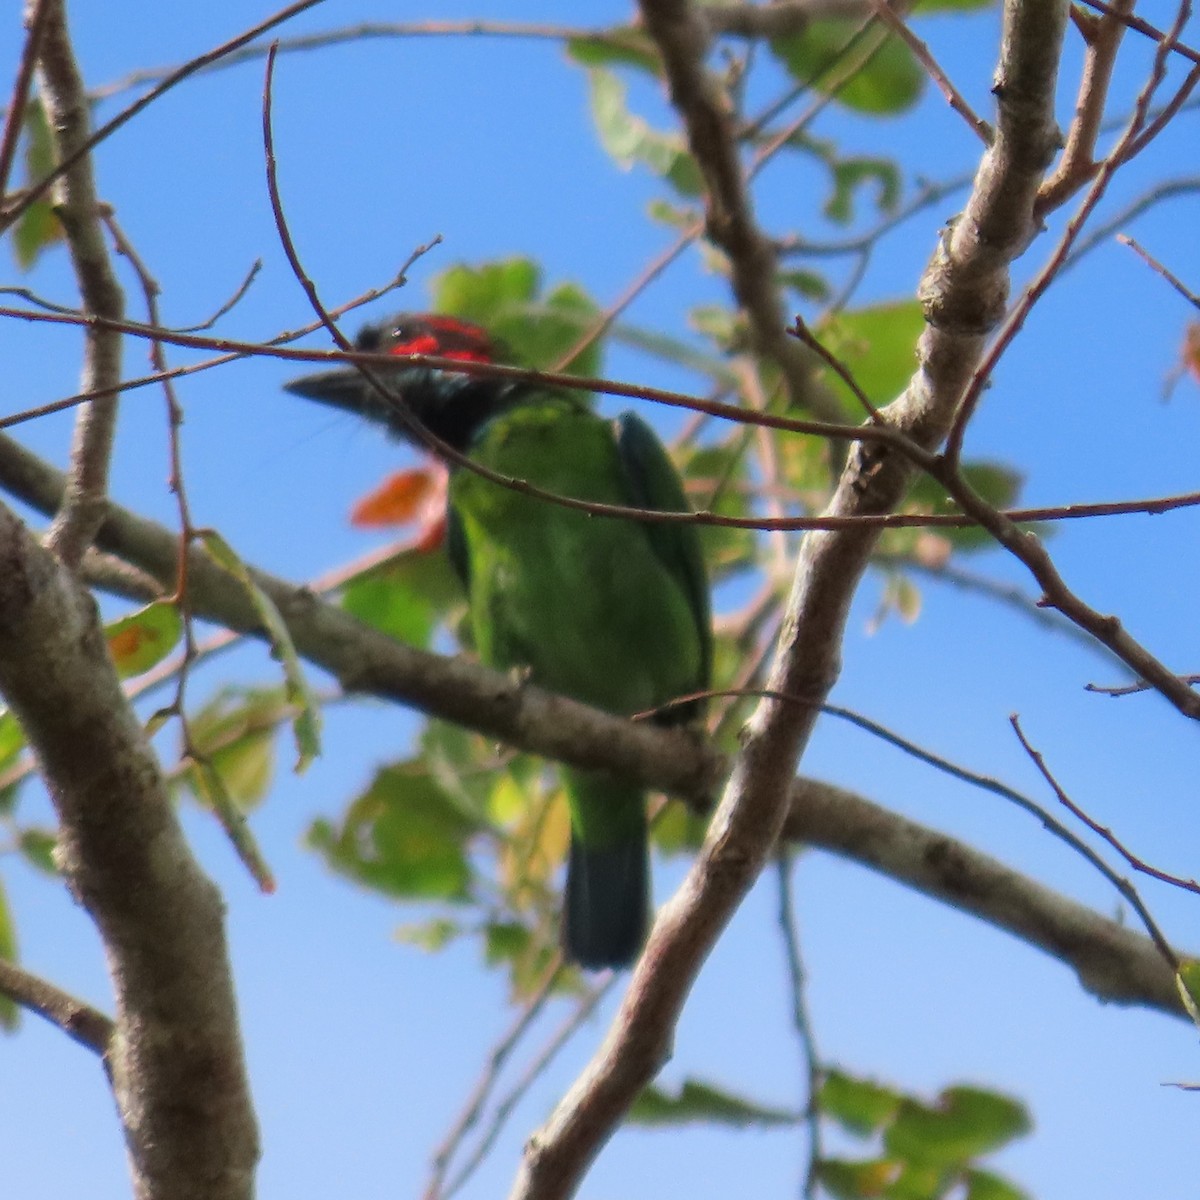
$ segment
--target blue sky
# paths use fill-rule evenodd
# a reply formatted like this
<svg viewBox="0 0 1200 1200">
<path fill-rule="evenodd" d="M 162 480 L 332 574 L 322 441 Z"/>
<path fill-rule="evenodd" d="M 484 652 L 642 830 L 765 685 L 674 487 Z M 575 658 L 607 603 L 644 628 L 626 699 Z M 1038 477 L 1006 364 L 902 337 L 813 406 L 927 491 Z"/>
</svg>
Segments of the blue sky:
<svg viewBox="0 0 1200 1200">
<path fill-rule="evenodd" d="M 421 308 L 430 276 L 451 263 L 531 254 L 551 281 L 574 279 L 605 304 L 673 237 L 642 214 L 659 187 L 644 171 L 620 172 L 602 152 L 589 122 L 585 77 L 549 42 L 424 38 L 369 41 L 280 58 L 275 98 L 281 186 L 301 256 L 330 304 L 385 281 L 416 245 L 441 232 L 445 243 L 417 267 L 399 306 Z M 330 713 L 324 758 L 300 779 L 284 774 L 253 825 L 281 884 L 272 898 L 258 894 L 207 817 L 184 811 L 202 862 L 225 889 L 245 1035 L 265 1144 L 261 1196 L 413 1196 L 493 1041 L 509 1022 L 501 983 L 481 970 L 473 945 L 429 957 L 394 940 L 395 928 L 414 914 L 336 881 L 299 842 L 312 818 L 331 814 L 412 736 L 411 715 L 366 703 Z M 797 866 L 798 907 L 819 1046 L 830 1061 L 929 1096 L 959 1080 L 1007 1091 L 1028 1103 L 1037 1128 L 995 1163 L 1036 1197 L 1186 1196 L 1193 1167 L 1197 1098 L 1161 1083 L 1200 1078 L 1194 1030 L 1160 1016 L 1098 1005 L 1066 969 L 1009 937 L 848 864 L 811 852 Z M 1049 801 L 1007 725 L 1014 711 L 1076 798 L 1155 864 L 1191 876 L 1200 839 L 1192 729 L 1155 697 L 1116 701 L 1085 694 L 1083 684 L 1116 680 L 1104 659 L 985 601 L 927 583 L 919 621 L 868 629 L 881 584 L 869 576 L 854 610 L 834 700 Z M 1016 463 L 1033 504 L 1194 491 L 1200 405 L 1189 380 L 1164 404 L 1159 387 L 1176 358 L 1188 307 L 1126 249 L 1110 243 L 1086 258 L 1040 306 L 999 370 L 969 440 L 969 452 Z M 279 251 L 263 182 L 260 118 L 262 67 L 256 62 L 183 84 L 101 148 L 99 186 L 163 286 L 167 322 L 188 325 L 215 310 L 259 256 L 265 270 L 223 330 L 250 339 L 307 322 L 308 308 Z M 297 580 L 313 576 L 374 544 L 345 521 L 349 504 L 396 465 L 399 451 L 369 430 L 281 395 L 292 368 L 262 359 L 193 378 L 183 388 L 188 479 L 196 522 L 218 527 L 249 561 Z M 32 1018 L 0 1048 L 0 1183 L 27 1200 L 128 1195 L 118 1123 L 96 1062 Z M 666 1083 L 695 1075 L 779 1106 L 798 1102 L 804 1089 L 786 1012 L 774 876 L 763 877 L 702 974 L 678 1030 Z M 1025 816 L 829 719 L 821 724 L 803 769 L 954 834 L 1106 913 L 1119 911 L 1112 889 Z M 1186 512 L 1063 526 L 1051 544 L 1066 579 L 1182 672 L 1200 670 L 1195 616 L 1197 515 Z M 584 1184 L 582 1196 L 794 1196 L 804 1146 L 796 1133 L 620 1132 Z M 268 14 L 245 0 L 207 8 L 117 1 L 71 13 L 86 79 L 98 86 L 139 67 L 184 61 Z M 59 889 L 7 856 L 0 864 L 18 919 L 24 963 L 103 1007 L 109 1002 L 101 950 L 84 916 Z M 902 122 L 826 114 L 816 132 L 939 179 L 972 169 L 977 146 L 935 93 Z M 6 413 L 76 391 L 79 336 L 70 330 L 0 323 Z M 162 402 L 149 388 L 126 398 L 112 490 L 124 504 L 171 521 Z M 464 1197 L 496 1196 L 511 1182 L 522 1143 L 600 1041 L 611 1004 L 578 1037 L 524 1104 Z M 988 116 L 998 17 L 990 12 L 967 20 L 931 19 L 918 27 L 979 111 Z M 366 1 L 318 6 L 285 32 L 299 33 L 376 20 L 469 17 L 563 20 L 552 3 L 386 5 Z M 955 198 L 909 223 L 878 252 L 859 296 L 862 302 L 910 296 Z M 694 255 L 641 299 L 630 318 L 685 337 L 687 307 L 724 296 Z M 1166 203 L 1131 229 L 1178 274 L 1200 287 L 1195 197 Z M 784 165 L 765 172 L 757 198 L 764 222 L 813 235 L 823 183 Z M 1108 210 L 1195 163 L 1196 116 L 1190 113 L 1120 181 Z M 1155 914 L 1182 946 L 1200 947 L 1197 900 L 1146 885 Z M 686 389 L 698 380 L 616 348 L 606 363 L 611 376 Z M 70 420 L 55 417 L 20 429 L 27 444 L 63 463 Z M 52 251 L 26 283 L 65 302 L 74 296 L 65 256 Z M 272 678 L 265 651 L 245 649 L 206 678 Z M 574 5 L 570 20 L 598 25 L 623 18 L 623 6 L 597 2 Z M 998 579 L 1029 586 L 1019 565 L 996 553 L 973 563 Z M 0 28 L 0 62 L 14 62 L 19 32 L 14 12 Z M 656 873 L 656 894 L 666 896 L 684 868 L 672 861 Z M 1018 267 L 1022 280 L 1050 253 L 1044 237 Z M 650 117 L 665 111 L 648 89 L 636 90 Z M 141 349 L 130 345 L 126 373 L 142 373 Z M 1065 124 L 1073 101 L 1068 82 L 1059 107 Z"/>
</svg>

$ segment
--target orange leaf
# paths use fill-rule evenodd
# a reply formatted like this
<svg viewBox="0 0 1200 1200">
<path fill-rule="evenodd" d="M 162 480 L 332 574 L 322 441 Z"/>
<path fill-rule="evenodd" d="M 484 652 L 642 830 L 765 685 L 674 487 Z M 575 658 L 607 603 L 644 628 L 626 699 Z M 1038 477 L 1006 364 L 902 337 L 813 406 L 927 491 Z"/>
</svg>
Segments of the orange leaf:
<svg viewBox="0 0 1200 1200">
<path fill-rule="evenodd" d="M 408 524 L 425 516 L 428 505 L 441 491 L 441 485 L 433 468 L 418 468 L 395 473 L 376 489 L 358 501 L 351 513 L 351 523 L 357 527 L 376 527 Z"/>
<path fill-rule="evenodd" d="M 1188 325 L 1185 335 L 1183 354 L 1185 367 L 1189 370 L 1195 379 L 1200 383 L 1200 322 L 1193 322 Z"/>
</svg>

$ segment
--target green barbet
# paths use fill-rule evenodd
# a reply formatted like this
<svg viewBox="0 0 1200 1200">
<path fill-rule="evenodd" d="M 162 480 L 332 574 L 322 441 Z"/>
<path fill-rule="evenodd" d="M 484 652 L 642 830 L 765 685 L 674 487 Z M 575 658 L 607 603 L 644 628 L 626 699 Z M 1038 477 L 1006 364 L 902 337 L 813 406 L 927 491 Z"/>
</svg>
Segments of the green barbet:
<svg viewBox="0 0 1200 1200">
<path fill-rule="evenodd" d="M 630 716 L 709 688 L 712 648 L 709 588 L 696 528 L 693 524 L 645 522 L 590 514 L 521 493 L 461 467 L 452 470 L 448 491 L 447 546 L 469 595 L 471 632 L 480 658 L 492 667 L 526 669 L 535 684 L 615 714 Z M 576 394 L 541 384 L 460 374 L 405 362 L 377 374 L 391 395 L 385 399 L 354 367 L 318 373 L 288 383 L 287 391 L 369 418 L 416 445 L 412 420 L 492 472 L 528 482 L 547 492 L 590 502 L 664 511 L 687 510 L 681 481 L 653 429 L 632 413 L 605 420 Z M 563 914 L 563 944 L 566 955 L 588 969 L 626 966 L 636 958 L 646 934 L 649 901 L 646 805 L 641 788 L 607 773 L 563 769 L 572 829 Z M 355 347 L 362 351 L 492 362 L 502 357 L 496 342 L 479 326 L 441 315 L 403 315 L 361 331 Z M 669 706 L 659 719 L 679 723 L 696 717 L 700 703 Z"/>
</svg>

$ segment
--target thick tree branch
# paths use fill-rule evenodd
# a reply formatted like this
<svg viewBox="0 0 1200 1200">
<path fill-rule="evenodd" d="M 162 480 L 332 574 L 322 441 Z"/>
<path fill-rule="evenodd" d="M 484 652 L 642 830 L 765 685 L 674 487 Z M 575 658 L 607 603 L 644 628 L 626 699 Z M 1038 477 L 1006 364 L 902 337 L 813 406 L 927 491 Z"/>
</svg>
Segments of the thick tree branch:
<svg viewBox="0 0 1200 1200">
<path fill-rule="evenodd" d="M 68 566 L 78 566 L 103 514 L 117 411 L 116 388 L 121 378 L 121 336 L 114 331 L 93 325 L 86 330 L 82 388 L 102 394 L 81 409 L 77 417 L 71 453 L 70 485 L 49 536 L 49 546 Z M 62 225 L 80 290 L 83 312 L 118 322 L 124 315 L 124 299 L 105 243 L 90 155 L 81 155 L 54 186 L 55 211 Z M 90 109 L 71 45 L 63 0 L 50 0 L 39 51 L 39 80 L 59 162 L 73 158 L 90 137 Z"/>
<path fill-rule="evenodd" d="M 779 697 L 760 702 L 700 855 L 676 895 L 661 909 L 608 1038 L 547 1123 L 530 1142 L 513 1193 L 514 1200 L 545 1200 L 572 1195 L 590 1163 L 632 1103 L 669 1054 L 675 1023 L 701 964 L 766 860 L 784 824 L 792 777 L 824 699 L 837 676 L 841 641 L 850 604 L 878 537 L 873 532 L 851 531 L 807 535 L 767 687 Z M 918 346 L 919 369 L 902 397 L 886 410 L 884 419 L 930 450 L 948 431 L 958 401 L 982 352 L 985 336 L 1002 318 L 1009 282 L 1008 267 L 1036 235 L 1033 208 L 1039 182 L 1058 145 L 1052 104 L 1068 5 L 1061 0 L 1039 5 L 1006 0 L 1000 62 L 995 87 L 999 108 L 995 139 L 983 157 L 966 209 L 947 233 L 921 285 L 927 325 Z M 855 446 L 830 507 L 834 513 L 889 512 L 904 498 L 913 468 L 897 454 Z M 696 73 L 704 47 L 683 0 L 642 2 L 648 26 L 667 53 L 690 54 Z M 690 127 L 696 118 L 678 68 L 671 76 L 674 94 Z"/>
<path fill-rule="evenodd" d="M 636 725 L 547 694 L 476 665 L 415 650 L 371 630 L 303 590 L 258 573 L 258 581 L 284 613 L 300 652 L 338 677 L 347 688 L 356 687 L 465 725 L 530 751 L 583 766 L 605 766 L 697 803 L 710 795 L 729 765 L 719 756 L 675 732 Z M 1047 888 L 954 839 L 906 819 L 840 788 L 804 780 L 793 784 L 784 836 L 853 860 L 1012 933 L 1063 962 L 1077 973 L 1084 987 L 1104 1001 L 1143 1005 L 1183 1017 L 1170 970 L 1147 938 Z M 177 540 L 169 531 L 112 506 L 97 538 L 103 547 L 136 563 L 142 571 L 170 580 L 174 571 Z M 200 553 L 194 553 L 190 573 L 195 614 L 249 633 L 259 633 L 254 614 L 239 585 Z M 52 512 L 62 476 L 6 440 L 0 442 L 0 482 Z"/>
<path fill-rule="evenodd" d="M 246 1081 L 219 896 L 190 854 L 156 760 L 115 676 L 93 598 L 59 560 L 43 549 L 8 509 L 0 510 L 0 688 L 37 752 L 60 822 L 59 860 L 71 890 L 96 923 L 104 943 L 116 1001 L 116 1030 L 109 1043 L 107 1064 L 130 1155 L 138 1200 L 169 1196 L 183 1200 L 248 1200 L 258 1153 L 257 1133 Z"/>
<path fill-rule="evenodd" d="M 677 731 L 632 723 L 532 687 L 462 659 L 442 657 L 409 647 L 367 627 L 305 589 L 255 571 L 255 579 L 284 615 L 299 653 L 337 678 L 347 690 L 366 691 L 463 725 L 533 753 L 579 766 L 604 767 L 699 805 L 712 796 L 730 766 L 724 758 Z M 1064 960 L 1101 999 L 1160 1008 L 1182 1017 L 1169 970 L 1149 940 L 1053 892 L 955 840 L 830 785 L 794 781 L 785 835 L 865 864 L 927 894 L 975 914 Z M 111 504 L 97 543 L 147 574 L 170 582 L 177 566 L 178 538 L 165 528 Z M 261 638 L 256 616 L 239 583 L 195 549 L 188 569 L 194 615 Z M 63 475 L 0 434 L 0 486 L 43 511 L 53 512 L 63 485 Z"/>
<path fill-rule="evenodd" d="M 673 102 L 684 122 L 689 147 L 703 174 L 706 188 L 706 225 L 709 238 L 729 257 L 733 293 L 748 319 L 757 351 L 780 367 L 794 408 L 810 411 L 826 420 L 837 420 L 840 408 L 816 381 L 817 360 L 807 348 L 787 335 L 780 293 L 776 283 L 776 254 L 772 243 L 755 224 L 752 200 L 739 157 L 728 99 L 704 64 L 710 31 L 703 16 L 685 0 L 639 0 L 642 21 L 662 55 Z"/>
<path fill-rule="evenodd" d="M 1082 986 L 1102 1002 L 1145 1005 L 1176 1017 L 1184 1016 L 1171 969 L 1149 938 L 1028 878 L 981 852 L 833 785 L 803 779 L 794 786 L 784 836 L 834 853 L 868 867 L 1006 931 L 1057 958 L 1076 972 Z"/>
</svg>

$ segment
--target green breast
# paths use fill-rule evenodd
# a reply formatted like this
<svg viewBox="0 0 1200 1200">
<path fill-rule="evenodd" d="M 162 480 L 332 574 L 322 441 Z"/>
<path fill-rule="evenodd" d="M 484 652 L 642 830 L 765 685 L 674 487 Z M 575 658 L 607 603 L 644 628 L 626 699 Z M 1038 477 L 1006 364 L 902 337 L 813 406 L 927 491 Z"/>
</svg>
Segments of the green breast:
<svg viewBox="0 0 1200 1200">
<path fill-rule="evenodd" d="M 704 687 L 701 636 L 683 583 L 656 554 L 644 524 L 591 515 L 520 494 L 460 469 L 451 480 L 451 502 L 465 542 L 474 637 L 482 659 L 495 667 L 528 667 L 538 684 L 610 711 L 630 715 Z M 487 423 L 473 448 L 472 457 L 500 474 L 525 480 L 549 492 L 607 504 L 633 504 L 611 423 L 565 400 L 547 396 L 543 402 L 527 403 Z"/>
</svg>

